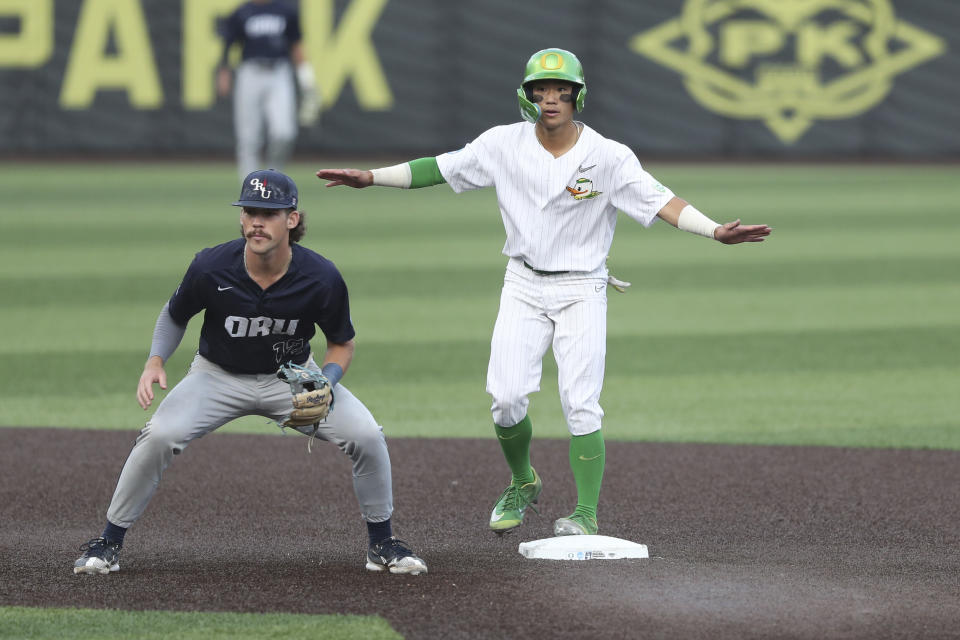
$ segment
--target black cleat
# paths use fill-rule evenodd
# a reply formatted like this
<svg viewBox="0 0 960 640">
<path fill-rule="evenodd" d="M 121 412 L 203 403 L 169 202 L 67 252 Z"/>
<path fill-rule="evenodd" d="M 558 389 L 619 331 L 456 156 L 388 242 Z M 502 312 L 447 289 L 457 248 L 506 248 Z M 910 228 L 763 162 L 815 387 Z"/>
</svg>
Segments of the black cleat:
<svg viewBox="0 0 960 640">
<path fill-rule="evenodd" d="M 107 574 L 118 571 L 120 568 L 118 560 L 122 545 L 117 543 L 111 542 L 102 537 L 92 539 L 79 548 L 85 553 L 74 562 L 74 573 L 91 575 L 100 574 Z"/>
<path fill-rule="evenodd" d="M 421 573 L 427 573 L 427 566 L 424 561 L 413 553 L 404 542 L 393 536 L 369 547 L 367 555 L 366 568 L 371 571 L 380 572 L 388 569 L 392 573 L 417 575 Z"/>
</svg>

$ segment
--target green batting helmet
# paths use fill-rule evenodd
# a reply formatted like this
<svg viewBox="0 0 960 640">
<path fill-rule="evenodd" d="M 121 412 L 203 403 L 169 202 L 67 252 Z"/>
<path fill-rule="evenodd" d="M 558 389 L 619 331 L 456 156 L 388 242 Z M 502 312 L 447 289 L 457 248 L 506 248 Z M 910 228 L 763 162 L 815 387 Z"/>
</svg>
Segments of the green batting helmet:
<svg viewBox="0 0 960 640">
<path fill-rule="evenodd" d="M 582 111 L 587 91 L 581 64 L 574 54 L 563 49 L 555 48 L 549 48 L 534 53 L 527 63 L 523 80 L 517 92 L 521 114 L 524 119 L 535 124 L 541 116 L 541 107 L 532 101 L 532 94 L 527 88 L 528 83 L 538 80 L 548 79 L 561 80 L 578 85 L 579 89 L 575 98 L 575 104 L 577 112 Z"/>
</svg>

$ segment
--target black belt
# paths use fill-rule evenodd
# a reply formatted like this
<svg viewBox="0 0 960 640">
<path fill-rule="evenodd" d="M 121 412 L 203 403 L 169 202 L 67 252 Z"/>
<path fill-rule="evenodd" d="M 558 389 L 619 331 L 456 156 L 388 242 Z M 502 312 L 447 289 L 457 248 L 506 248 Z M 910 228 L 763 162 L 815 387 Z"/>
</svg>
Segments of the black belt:
<svg viewBox="0 0 960 640">
<path fill-rule="evenodd" d="M 570 272 L 568 270 L 560 271 L 552 271 L 540 270 L 533 267 L 525 261 L 523 261 L 522 265 L 529 269 L 534 273 L 538 275 L 544 276 L 549 275 L 557 275 L 566 274 Z"/>
</svg>

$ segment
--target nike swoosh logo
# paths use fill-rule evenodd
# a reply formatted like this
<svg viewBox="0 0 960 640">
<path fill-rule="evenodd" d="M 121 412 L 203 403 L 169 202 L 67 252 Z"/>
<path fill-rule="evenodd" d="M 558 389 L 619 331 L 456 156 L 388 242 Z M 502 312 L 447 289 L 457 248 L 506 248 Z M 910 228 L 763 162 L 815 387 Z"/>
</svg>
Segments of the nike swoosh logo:
<svg viewBox="0 0 960 640">
<path fill-rule="evenodd" d="M 498 514 L 494 512 L 493 511 L 490 518 L 491 522 L 495 522 L 498 521 L 503 518 L 504 514 L 502 513 Z"/>
<path fill-rule="evenodd" d="M 578 173 L 583 173 L 597 166 L 596 164 L 587 167 L 583 167 L 582 164 L 578 169 Z"/>
<path fill-rule="evenodd" d="M 580 456 L 579 454 L 579 460 L 584 461 L 591 461 L 600 457 L 604 454 L 598 454 L 595 456 L 589 458 L 585 457 L 581 454 Z"/>
<path fill-rule="evenodd" d="M 498 438 L 502 440 L 508 440 L 513 439 L 519 436 L 520 435 L 519 433 L 508 436 L 505 436 L 498 434 Z"/>
<path fill-rule="evenodd" d="M 232 286 L 226 287 L 224 287 L 218 286 L 218 291 L 220 292 L 234 288 Z"/>
</svg>

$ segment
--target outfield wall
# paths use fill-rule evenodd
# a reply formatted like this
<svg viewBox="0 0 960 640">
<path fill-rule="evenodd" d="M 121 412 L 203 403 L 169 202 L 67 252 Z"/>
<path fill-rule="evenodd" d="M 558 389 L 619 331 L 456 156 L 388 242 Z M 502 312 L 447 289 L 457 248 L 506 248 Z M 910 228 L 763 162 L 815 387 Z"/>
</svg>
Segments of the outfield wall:
<svg viewBox="0 0 960 640">
<path fill-rule="evenodd" d="M 948 0 L 561 0 L 545 3 L 510 0 L 300 0 L 306 47 L 317 68 L 324 98 L 322 127 L 301 134 L 297 150 L 309 153 L 430 155 L 459 147 L 490 126 L 518 120 L 515 92 L 527 57 L 540 47 L 561 46 L 576 51 L 584 64 L 589 91 L 582 120 L 642 153 L 685 157 L 721 156 L 950 158 L 960 155 L 960 1 Z M 216 25 L 240 0 L 0 0 L 0 154 L 7 156 L 93 152 L 131 154 L 230 153 L 233 143 L 231 100 L 216 98 L 213 79 L 221 48 Z"/>
</svg>

